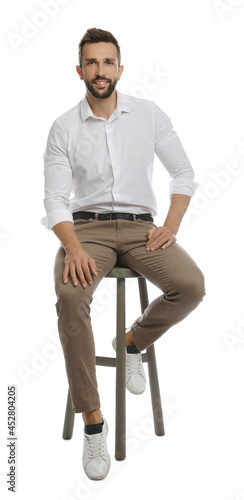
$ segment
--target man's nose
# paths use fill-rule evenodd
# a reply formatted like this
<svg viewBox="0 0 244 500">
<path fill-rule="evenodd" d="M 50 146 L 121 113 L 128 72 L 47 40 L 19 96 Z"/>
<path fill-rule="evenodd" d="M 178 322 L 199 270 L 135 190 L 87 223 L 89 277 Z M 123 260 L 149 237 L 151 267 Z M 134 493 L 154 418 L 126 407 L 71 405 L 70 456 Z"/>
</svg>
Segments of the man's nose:
<svg viewBox="0 0 244 500">
<path fill-rule="evenodd" d="M 100 63 L 98 63 L 97 68 L 97 75 L 101 76 L 105 76 L 104 71 L 104 66 L 102 62 Z"/>
</svg>

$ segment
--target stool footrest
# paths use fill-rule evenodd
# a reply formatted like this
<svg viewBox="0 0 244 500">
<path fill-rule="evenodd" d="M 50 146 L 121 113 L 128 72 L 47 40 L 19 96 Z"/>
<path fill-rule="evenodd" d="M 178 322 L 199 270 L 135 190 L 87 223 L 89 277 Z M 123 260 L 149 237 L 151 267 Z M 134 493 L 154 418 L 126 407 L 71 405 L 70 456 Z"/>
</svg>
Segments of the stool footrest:
<svg viewBox="0 0 244 500">
<path fill-rule="evenodd" d="M 97 366 L 101 366 L 116 367 L 116 358 L 114 357 L 108 357 L 96 356 L 96 364 Z M 142 356 L 142 362 L 148 362 L 148 355 L 147 353 L 143 353 Z"/>
<path fill-rule="evenodd" d="M 147 353 L 143 353 L 142 356 L 142 362 L 145 362 L 143 363 L 148 362 L 148 354 Z"/>
<path fill-rule="evenodd" d="M 116 367 L 116 358 L 114 357 L 108 357 L 96 356 L 96 365 L 102 366 L 115 367 Z"/>
</svg>

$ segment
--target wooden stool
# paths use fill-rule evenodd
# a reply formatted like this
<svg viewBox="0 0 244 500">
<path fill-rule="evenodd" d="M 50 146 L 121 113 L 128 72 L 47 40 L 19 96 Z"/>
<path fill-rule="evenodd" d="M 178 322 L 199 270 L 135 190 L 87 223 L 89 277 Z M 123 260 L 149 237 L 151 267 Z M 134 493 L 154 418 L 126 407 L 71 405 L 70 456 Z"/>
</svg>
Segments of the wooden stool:
<svg viewBox="0 0 244 500">
<path fill-rule="evenodd" d="M 116 410 L 115 441 L 115 456 L 116 460 L 123 460 L 126 456 L 126 398 L 125 394 L 126 388 L 125 383 L 126 369 L 125 354 L 126 356 L 125 343 L 125 278 L 138 278 L 139 291 L 142 313 L 148 305 L 148 296 L 146 282 L 145 278 L 137 272 L 127 268 L 115 266 L 106 276 L 106 278 L 117 278 L 117 319 L 116 342 L 116 357 L 104 357 L 96 356 L 96 365 L 116 367 Z M 154 424 L 155 434 L 161 436 L 165 434 L 161 401 L 156 362 L 154 345 L 151 345 L 142 356 L 142 361 L 148 363 L 148 368 Z M 71 439 L 73 434 L 74 418 L 75 414 L 72 409 L 72 404 L 70 396 L 70 391 L 68 390 L 66 409 L 62 439 Z"/>
</svg>

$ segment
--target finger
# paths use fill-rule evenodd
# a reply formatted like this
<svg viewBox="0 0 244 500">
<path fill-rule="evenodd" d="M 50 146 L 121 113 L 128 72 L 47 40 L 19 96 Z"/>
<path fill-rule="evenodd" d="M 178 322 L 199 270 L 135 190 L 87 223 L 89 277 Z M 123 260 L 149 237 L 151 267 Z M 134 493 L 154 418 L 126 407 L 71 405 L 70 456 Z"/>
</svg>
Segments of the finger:
<svg viewBox="0 0 244 500">
<path fill-rule="evenodd" d="M 174 243 L 175 243 L 176 239 L 174 238 L 175 239 L 171 239 L 160 248 L 165 249 L 169 247 Z"/>
<path fill-rule="evenodd" d="M 68 264 L 65 264 L 65 267 L 63 273 L 63 282 L 66 284 L 68 282 L 69 266 Z"/>
<path fill-rule="evenodd" d="M 151 229 L 148 231 L 147 232 L 148 239 L 150 239 L 152 235 L 156 230 L 156 228 L 152 228 L 154 229 Z"/>
<path fill-rule="evenodd" d="M 96 264 L 94 260 L 92 259 L 91 258 L 88 262 L 93 275 L 97 277 L 98 277 L 98 274 Z"/>
<path fill-rule="evenodd" d="M 161 235 L 149 249 L 149 250 L 153 251 L 156 250 L 161 247 L 161 248 L 165 248 L 165 246 L 169 241 L 170 243 L 170 244 L 166 246 L 169 246 L 176 241 L 176 237 L 172 234 L 168 234 L 164 236 Z"/>
<path fill-rule="evenodd" d="M 148 239 L 147 243 L 145 244 L 148 245 L 152 245 L 155 240 L 156 240 L 160 233 L 160 232 L 155 229 L 155 230 L 150 236 Z"/>
<path fill-rule="evenodd" d="M 77 274 L 82 287 L 84 288 L 88 285 L 87 284 L 86 280 L 84 276 L 83 270 L 80 265 L 76 270 L 77 272 Z"/>
<path fill-rule="evenodd" d="M 161 248 L 163 249 L 167 248 L 177 241 L 177 239 L 175 235 L 173 233 L 172 236 L 166 243 L 165 242 Z"/>
<path fill-rule="evenodd" d="M 77 279 L 75 266 L 72 263 L 70 266 L 70 274 L 73 285 L 76 286 L 78 285 L 78 283 Z"/>
<path fill-rule="evenodd" d="M 152 241 L 147 245 L 147 248 L 152 251 L 157 249 L 161 246 L 168 241 L 169 237 L 170 236 L 166 236 L 162 237 L 162 235 L 160 235 Z"/>
<path fill-rule="evenodd" d="M 90 272 L 90 270 L 87 264 L 84 264 L 82 268 L 85 278 L 89 285 L 93 284 L 92 283 L 92 278 Z"/>
</svg>

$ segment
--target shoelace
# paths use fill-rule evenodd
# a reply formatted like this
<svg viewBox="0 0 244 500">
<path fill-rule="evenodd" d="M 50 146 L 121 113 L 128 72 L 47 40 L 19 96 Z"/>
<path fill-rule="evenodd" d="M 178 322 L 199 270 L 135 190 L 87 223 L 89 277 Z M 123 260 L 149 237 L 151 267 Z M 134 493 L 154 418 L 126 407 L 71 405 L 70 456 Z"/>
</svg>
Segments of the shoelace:
<svg viewBox="0 0 244 500">
<path fill-rule="evenodd" d="M 97 433 L 99 434 L 87 435 L 86 433 L 87 441 L 89 446 L 88 448 L 89 458 L 92 459 L 101 456 L 102 454 L 103 449 L 102 444 L 102 433 Z"/>
<path fill-rule="evenodd" d="M 131 354 L 126 356 L 126 362 L 129 375 L 136 374 L 140 373 L 138 374 L 142 375 L 140 368 L 141 354 Z"/>
</svg>

